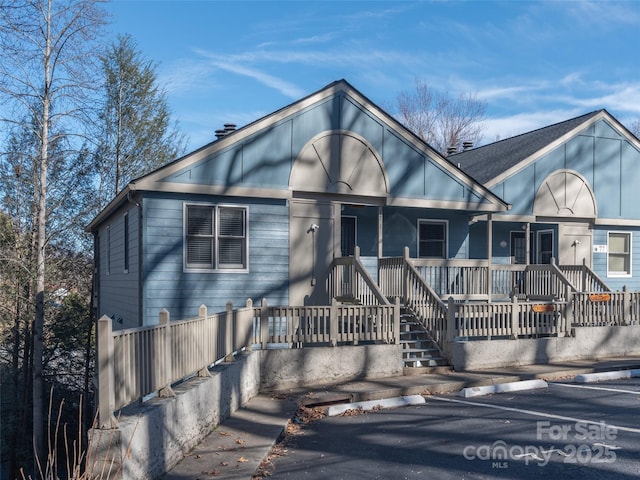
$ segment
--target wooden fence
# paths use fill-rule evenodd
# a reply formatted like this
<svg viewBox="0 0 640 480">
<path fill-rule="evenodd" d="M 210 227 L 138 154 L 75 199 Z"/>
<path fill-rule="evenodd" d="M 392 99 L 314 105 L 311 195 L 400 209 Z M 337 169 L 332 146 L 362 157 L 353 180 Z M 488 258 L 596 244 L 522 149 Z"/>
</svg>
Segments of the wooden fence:
<svg viewBox="0 0 640 480">
<path fill-rule="evenodd" d="M 113 331 L 111 318 L 104 316 L 98 320 L 98 356 L 99 424 L 102 429 L 116 426 L 115 411 L 156 392 L 160 396 L 173 396 L 171 385 L 193 375 L 208 376 L 210 366 L 225 359 L 231 359 L 235 352 L 252 348 L 267 348 L 276 344 L 281 347 L 323 345 L 335 346 L 345 342 L 355 344 L 366 341 L 370 342 L 399 343 L 400 321 L 400 303 L 381 305 L 340 305 L 334 301 L 331 306 L 269 307 L 264 299 L 259 307 L 254 307 L 251 300 L 247 300 L 246 307 L 235 310 L 228 303 L 226 312 L 209 315 L 205 306 L 200 307 L 199 317 L 173 322 L 167 310 L 161 312 L 158 325 L 131 329 Z"/>
</svg>

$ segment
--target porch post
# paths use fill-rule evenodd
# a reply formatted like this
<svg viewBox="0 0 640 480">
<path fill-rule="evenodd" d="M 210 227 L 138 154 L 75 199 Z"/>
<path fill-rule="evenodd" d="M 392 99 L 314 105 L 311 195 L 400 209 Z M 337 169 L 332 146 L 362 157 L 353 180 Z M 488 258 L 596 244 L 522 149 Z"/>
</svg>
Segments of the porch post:
<svg viewBox="0 0 640 480">
<path fill-rule="evenodd" d="M 491 303 L 492 299 L 492 233 L 493 225 L 492 214 L 488 212 L 487 217 L 487 261 L 488 265 L 487 272 L 487 294 L 488 302 Z"/>
</svg>

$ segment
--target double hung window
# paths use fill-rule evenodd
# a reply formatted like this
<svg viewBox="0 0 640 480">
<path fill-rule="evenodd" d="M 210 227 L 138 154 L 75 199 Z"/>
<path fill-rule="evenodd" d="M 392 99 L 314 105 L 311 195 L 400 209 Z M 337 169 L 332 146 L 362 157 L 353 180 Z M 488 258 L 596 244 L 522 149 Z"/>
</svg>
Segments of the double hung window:
<svg viewBox="0 0 640 480">
<path fill-rule="evenodd" d="M 631 232 L 608 232 L 608 253 L 607 272 L 608 276 L 631 276 Z"/>
<path fill-rule="evenodd" d="M 444 221 L 418 220 L 418 256 L 421 258 L 447 258 L 447 223 Z"/>
<path fill-rule="evenodd" d="M 242 270 L 247 268 L 247 211 L 245 207 L 192 204 L 185 204 L 185 268 L 189 270 L 222 270 L 229 269 Z"/>
</svg>

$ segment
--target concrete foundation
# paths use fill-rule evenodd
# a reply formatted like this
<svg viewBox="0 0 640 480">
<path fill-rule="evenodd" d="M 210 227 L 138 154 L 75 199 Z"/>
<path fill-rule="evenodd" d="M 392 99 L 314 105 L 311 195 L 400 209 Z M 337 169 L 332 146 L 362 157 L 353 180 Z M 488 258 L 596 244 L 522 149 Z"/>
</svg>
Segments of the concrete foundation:
<svg viewBox="0 0 640 480">
<path fill-rule="evenodd" d="M 222 364 L 212 369 L 210 377 L 195 377 L 175 387 L 175 397 L 165 398 L 155 398 L 142 404 L 128 406 L 118 415 L 118 428 L 111 430 L 95 429 L 89 432 L 91 438 L 88 457 L 94 473 L 92 477 L 99 477 L 102 472 L 112 471 L 111 479 L 152 479 L 161 477 L 218 425 L 223 420 L 257 394 L 259 387 L 260 357 L 255 354 L 241 354 L 235 362 Z"/>
<path fill-rule="evenodd" d="M 93 429 L 89 433 L 88 467 L 93 471 L 92 477 L 131 480 L 149 480 L 159 478 L 176 464 L 224 420 L 264 389 L 287 388 L 308 385 L 328 384 L 364 378 L 376 378 L 402 374 L 401 345 L 364 345 L 360 346 L 322 347 L 257 351 L 238 355 L 236 361 L 217 366 L 211 372 L 211 377 L 194 377 L 173 388 L 176 397 L 155 398 L 144 403 L 128 406 L 118 415 L 118 428 L 110 430 Z"/>
<path fill-rule="evenodd" d="M 402 345 L 374 345 L 306 348 L 298 349 L 282 349 L 262 351 L 261 372 L 261 390 L 285 389 L 311 385 L 328 384 L 364 378 L 379 378 L 402 374 Z"/>
<path fill-rule="evenodd" d="M 551 363 L 565 361 L 588 359 L 594 360 L 611 357 L 640 354 L 640 326 L 610 327 L 594 327 L 576 328 L 574 337 L 556 337 L 533 339 L 454 341 L 450 345 L 452 367 L 457 371 Z"/>
</svg>

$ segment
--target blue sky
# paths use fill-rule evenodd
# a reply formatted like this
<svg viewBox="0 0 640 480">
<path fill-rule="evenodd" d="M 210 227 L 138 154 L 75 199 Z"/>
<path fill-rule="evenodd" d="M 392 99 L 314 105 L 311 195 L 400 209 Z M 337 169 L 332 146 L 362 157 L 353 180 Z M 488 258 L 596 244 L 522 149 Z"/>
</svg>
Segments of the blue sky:
<svg viewBox="0 0 640 480">
<path fill-rule="evenodd" d="M 111 34 L 131 34 L 144 57 L 157 63 L 158 80 L 165 87 L 172 114 L 189 141 L 187 146 L 193 150 L 215 139 L 214 131 L 229 121 L 240 127 L 289 104 L 343 77 L 376 104 L 391 110 L 399 92 L 413 90 L 416 78 L 452 95 L 471 92 L 486 101 L 485 142 L 535 129 L 604 107 L 628 126 L 640 116 L 640 1 L 432 1 L 418 2 L 390 1 L 163 1 L 115 0 L 106 7 L 112 16 Z"/>
</svg>

